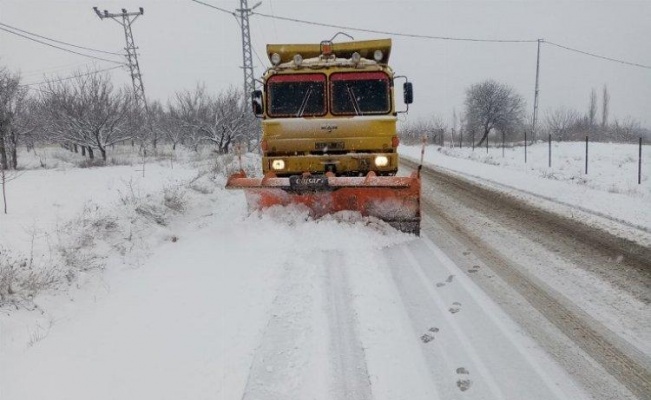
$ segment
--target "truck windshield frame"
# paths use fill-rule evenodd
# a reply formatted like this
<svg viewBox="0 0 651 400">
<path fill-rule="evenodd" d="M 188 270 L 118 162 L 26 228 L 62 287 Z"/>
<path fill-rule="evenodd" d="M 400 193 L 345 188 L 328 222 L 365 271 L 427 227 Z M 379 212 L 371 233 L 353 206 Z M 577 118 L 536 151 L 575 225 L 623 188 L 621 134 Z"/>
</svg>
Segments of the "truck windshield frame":
<svg viewBox="0 0 651 400">
<path fill-rule="evenodd" d="M 267 104 L 267 108 L 269 116 L 274 117 L 294 117 L 294 118 L 323 116 L 327 113 L 326 103 L 326 74 L 280 74 L 271 76 L 266 82 Z"/>
<path fill-rule="evenodd" d="M 329 83 L 330 101 L 330 110 L 333 115 L 341 116 L 346 115 L 382 115 L 391 113 L 391 80 L 387 74 L 383 72 L 374 71 L 372 72 L 339 72 L 331 74 Z"/>
</svg>

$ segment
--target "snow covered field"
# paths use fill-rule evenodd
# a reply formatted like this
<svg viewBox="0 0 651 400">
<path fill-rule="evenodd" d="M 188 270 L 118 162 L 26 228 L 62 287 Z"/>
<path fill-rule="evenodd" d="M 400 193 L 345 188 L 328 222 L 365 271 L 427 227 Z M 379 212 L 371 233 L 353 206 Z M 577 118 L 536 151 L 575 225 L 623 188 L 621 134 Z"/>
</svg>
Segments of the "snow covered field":
<svg viewBox="0 0 651 400">
<path fill-rule="evenodd" d="M 383 225 L 347 214 L 311 222 L 301 209 L 276 210 L 248 216 L 241 193 L 224 190 L 225 174 L 233 160 L 216 160 L 212 154 L 181 153 L 173 169 L 165 158 L 148 163 L 144 179 L 140 164 L 79 169 L 58 149 L 47 158 L 54 169 L 28 169 L 8 185 L 9 214 L 0 216 L 0 263 L 7 254 L 44 278 L 21 280 L 41 284 L 16 288 L 0 306 L 0 399 L 168 399 L 247 398 L 346 398 L 344 392 L 331 392 L 337 369 L 325 366 L 328 349 L 339 346 L 345 356 L 356 354 L 347 341 L 333 343 L 326 327 L 334 323 L 354 329 L 344 320 L 354 313 L 362 328 L 355 334 L 342 333 L 343 337 L 360 336 L 374 398 L 498 398 L 505 393 L 533 398 L 586 398 L 584 393 L 518 329 L 483 293 L 451 265 L 435 244 L 397 232 Z M 637 151 L 625 146 L 592 146 L 590 175 L 582 176 L 579 144 L 557 148 L 557 168 L 547 169 L 546 144 L 532 147 L 528 165 L 520 164 L 518 149 L 508 149 L 504 161 L 496 148 L 485 158 L 485 150 L 427 148 L 426 161 L 523 196 L 538 195 L 564 204 L 549 207 L 581 209 L 603 224 L 616 219 L 624 232 L 651 232 L 651 172 L 646 165 L 642 185 L 638 185 L 628 155 Z M 438 295 L 434 286 L 423 293 L 441 304 L 437 310 L 416 310 L 440 325 L 410 327 L 398 296 L 387 277 L 395 273 L 380 255 L 404 259 L 415 280 L 430 273 L 450 291 Z M 443 371 L 434 387 L 423 371 L 438 358 L 459 366 Z M 439 255 L 435 272 L 422 271 L 415 260 L 426 256 L 425 247 Z M 527 372 L 508 389 L 503 389 L 514 371 L 528 367 L 544 378 L 535 384 Z M 328 295 L 341 313 L 321 314 Z M 436 340 L 424 359 L 420 352 L 427 336 Z M 481 320 L 487 335 L 474 335 L 472 321 Z M 403 155 L 419 157 L 419 147 L 402 147 Z M 452 346 L 459 334 L 466 339 L 466 347 Z M 24 154 L 25 164 L 38 165 L 37 161 Z M 351 381 L 349 390 L 365 390 Z M 339 266 L 322 275 L 326 265 Z M 250 156 L 246 164 L 255 165 L 256 157 Z M 494 359 L 487 366 L 481 355 Z M 269 378 L 259 382 L 249 376 Z M 648 146 L 643 157 L 651 159 Z M 268 384 L 281 381 L 281 388 Z"/>
</svg>

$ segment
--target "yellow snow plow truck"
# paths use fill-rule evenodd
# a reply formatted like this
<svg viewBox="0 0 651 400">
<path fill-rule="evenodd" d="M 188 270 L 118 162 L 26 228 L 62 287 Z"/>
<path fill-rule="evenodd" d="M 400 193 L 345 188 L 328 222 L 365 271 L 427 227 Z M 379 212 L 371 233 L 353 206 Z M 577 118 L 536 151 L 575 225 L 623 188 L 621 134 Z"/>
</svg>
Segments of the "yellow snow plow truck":
<svg viewBox="0 0 651 400">
<path fill-rule="evenodd" d="M 420 231 L 420 178 L 417 172 L 408 177 L 396 177 L 399 161 L 397 150 L 399 142 L 396 130 L 397 114 L 406 111 L 413 98 L 412 84 L 404 77 L 395 76 L 388 64 L 391 47 L 391 39 L 335 43 L 326 40 L 318 44 L 267 44 L 267 53 L 272 65 L 263 76 L 263 90 L 252 93 L 253 112 L 262 120 L 262 178 L 247 177 L 243 170 L 228 179 L 226 188 L 243 189 L 250 209 L 261 209 L 277 205 L 302 204 L 308 207 L 312 216 L 317 217 L 342 211 L 358 211 L 361 215 L 379 218 L 399 230 L 418 235 Z M 404 110 L 397 110 L 395 105 L 394 80 L 403 79 Z"/>
</svg>

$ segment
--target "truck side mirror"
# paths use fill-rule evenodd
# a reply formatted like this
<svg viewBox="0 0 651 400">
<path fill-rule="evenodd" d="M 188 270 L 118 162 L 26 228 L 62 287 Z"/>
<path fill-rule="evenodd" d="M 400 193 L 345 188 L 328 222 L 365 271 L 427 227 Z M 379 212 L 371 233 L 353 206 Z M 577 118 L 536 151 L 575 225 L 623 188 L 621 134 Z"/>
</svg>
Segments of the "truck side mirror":
<svg viewBox="0 0 651 400">
<path fill-rule="evenodd" d="M 254 90 L 251 95 L 252 99 L 252 110 L 256 117 L 259 117 L 263 115 L 262 93 L 262 91 L 258 90 Z"/>
<path fill-rule="evenodd" d="M 406 104 L 412 104 L 413 102 L 413 87 L 411 82 L 405 82 L 403 86 L 403 90 L 404 102 Z"/>
</svg>

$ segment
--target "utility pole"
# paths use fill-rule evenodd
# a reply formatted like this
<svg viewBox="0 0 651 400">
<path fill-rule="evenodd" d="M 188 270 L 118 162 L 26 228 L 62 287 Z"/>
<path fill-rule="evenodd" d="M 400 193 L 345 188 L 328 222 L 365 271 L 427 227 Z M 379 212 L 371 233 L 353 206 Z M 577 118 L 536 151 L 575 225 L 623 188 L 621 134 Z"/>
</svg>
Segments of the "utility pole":
<svg viewBox="0 0 651 400">
<path fill-rule="evenodd" d="M 532 126 L 532 141 L 535 142 L 536 138 L 536 131 L 538 115 L 539 86 L 539 81 L 540 59 L 540 52 L 541 42 L 544 42 L 544 39 L 537 39 L 537 57 L 536 70 L 535 89 L 534 104 Z"/>
<path fill-rule="evenodd" d="M 121 13 L 110 13 L 106 10 L 100 12 L 96 6 L 92 8 L 101 20 L 109 18 L 123 26 L 124 30 L 126 45 L 126 57 L 129 65 L 136 105 L 139 110 L 143 112 L 153 143 L 153 147 L 156 148 L 157 142 L 152 125 L 147 102 L 143 83 L 137 56 L 137 48 L 134 41 L 131 26 L 139 16 L 144 15 L 144 10 L 141 6 L 138 12 L 128 12 L 123 8 Z M 145 169 L 147 152 L 146 151 L 146 141 L 144 136 L 141 141 L 141 147 L 143 162 L 143 178 L 145 175 Z"/>
<path fill-rule="evenodd" d="M 244 97 L 249 96 L 255 89 L 256 84 L 254 76 L 252 54 L 252 49 L 250 36 L 249 17 L 252 13 L 252 10 L 262 4 L 259 2 L 252 7 L 248 9 L 248 0 L 240 0 L 240 8 L 236 9 L 239 14 L 241 30 L 243 65 L 242 65 L 244 76 Z"/>
<path fill-rule="evenodd" d="M 110 18 L 123 26 L 126 43 L 126 57 L 129 65 L 135 100 L 138 107 L 146 111 L 148 110 L 145 93 L 137 57 L 137 48 L 134 41 L 131 26 L 139 16 L 144 15 L 144 10 L 141 6 L 138 12 L 128 12 L 123 8 L 121 13 L 110 13 L 106 10 L 100 12 L 97 7 L 92 7 L 100 19 Z"/>
</svg>

